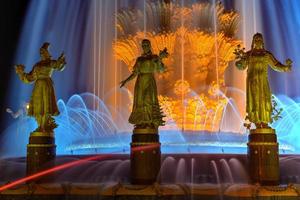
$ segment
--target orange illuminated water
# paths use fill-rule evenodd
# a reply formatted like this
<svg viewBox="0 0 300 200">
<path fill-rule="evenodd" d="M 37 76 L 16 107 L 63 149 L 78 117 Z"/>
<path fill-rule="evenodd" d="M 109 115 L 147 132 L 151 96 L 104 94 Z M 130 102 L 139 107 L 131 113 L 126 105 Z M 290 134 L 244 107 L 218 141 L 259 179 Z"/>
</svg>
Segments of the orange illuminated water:
<svg viewBox="0 0 300 200">
<path fill-rule="evenodd" d="M 170 14 L 170 23 L 172 28 L 161 31 L 154 30 L 148 30 L 138 31 L 133 34 L 122 34 L 126 29 L 124 12 L 119 17 L 117 28 L 122 36 L 114 41 L 113 48 L 116 59 L 122 61 L 128 68 L 130 72 L 137 57 L 141 54 L 140 43 L 145 37 L 151 41 L 153 53 L 158 54 L 161 49 L 168 48 L 169 56 L 164 62 L 167 69 L 164 73 L 157 75 L 157 79 L 159 90 L 159 100 L 166 116 L 166 122 L 170 125 L 164 128 L 171 129 L 176 128 L 182 130 L 196 130 L 219 131 L 224 109 L 228 103 L 228 99 L 219 94 L 224 93 L 225 87 L 224 74 L 230 62 L 234 61 L 235 57 L 232 51 L 242 42 L 234 38 L 235 27 L 233 23 L 238 19 L 237 13 L 231 12 L 223 12 L 223 8 L 221 5 L 201 4 L 195 4 L 191 7 L 186 7 L 181 3 L 180 5 L 170 4 L 172 5 L 163 4 L 159 6 L 154 4 L 149 4 L 149 8 L 154 9 L 158 7 L 159 12 Z M 192 24 L 196 24 L 194 17 L 200 20 L 198 28 Z M 210 20 L 210 25 L 204 28 L 205 20 Z M 128 11 L 127 15 L 133 15 Z M 179 23 L 176 27 L 176 19 Z M 174 124 L 173 128 L 170 124 Z"/>
</svg>

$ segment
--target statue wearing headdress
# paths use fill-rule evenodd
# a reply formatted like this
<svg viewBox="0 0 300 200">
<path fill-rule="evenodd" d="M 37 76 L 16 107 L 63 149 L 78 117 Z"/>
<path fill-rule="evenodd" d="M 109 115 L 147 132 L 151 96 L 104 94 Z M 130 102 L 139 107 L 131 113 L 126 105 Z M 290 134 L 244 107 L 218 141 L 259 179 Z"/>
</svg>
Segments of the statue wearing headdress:
<svg viewBox="0 0 300 200">
<path fill-rule="evenodd" d="M 264 46 L 263 37 L 261 33 L 256 33 L 253 37 L 251 48 L 252 49 L 244 53 L 244 50 L 239 48 L 235 51 L 238 60 L 236 63 L 237 68 L 241 70 L 247 69 L 246 92 L 246 111 L 247 115 L 246 117 L 250 122 L 255 124 L 257 128 L 269 128 L 268 123 L 273 123 L 272 114 L 274 110 L 272 103 L 272 96 L 268 80 L 268 65 L 274 70 L 280 72 L 287 72 L 291 70 L 292 61 L 288 58 L 285 65 L 280 63 L 269 51 L 265 50 Z"/>
<path fill-rule="evenodd" d="M 139 57 L 138 57 L 134 66 L 132 74 L 126 79 L 122 81 L 120 87 L 122 87 L 129 81 L 137 77 L 134 90 L 134 99 L 132 112 L 129 118 L 129 122 L 135 125 L 136 128 L 157 128 L 162 125 L 164 125 L 163 116 L 161 109 L 159 105 L 157 93 L 157 87 L 154 75 L 155 72 L 163 72 L 165 69 L 163 64 L 162 59 L 168 56 L 167 50 L 166 48 L 157 55 L 153 54 L 151 50 L 151 43 L 147 38 L 142 41 L 143 54 Z"/>
<path fill-rule="evenodd" d="M 51 132 L 57 126 L 52 116 L 58 116 L 59 112 L 56 101 L 55 92 L 53 87 L 53 83 L 51 77 L 54 70 L 61 71 L 64 69 L 66 63 L 64 54 L 62 53 L 58 59 L 56 60 L 51 59 L 51 56 L 47 48 L 51 45 L 48 43 L 44 43 L 40 49 L 41 60 L 34 65 L 32 69 L 29 73 L 24 72 L 24 65 L 16 65 L 15 69 L 21 81 L 25 83 L 33 83 L 34 81 L 34 86 L 29 104 L 28 113 L 29 116 L 33 116 L 36 120 L 38 124 L 38 128 L 34 132 Z"/>
</svg>

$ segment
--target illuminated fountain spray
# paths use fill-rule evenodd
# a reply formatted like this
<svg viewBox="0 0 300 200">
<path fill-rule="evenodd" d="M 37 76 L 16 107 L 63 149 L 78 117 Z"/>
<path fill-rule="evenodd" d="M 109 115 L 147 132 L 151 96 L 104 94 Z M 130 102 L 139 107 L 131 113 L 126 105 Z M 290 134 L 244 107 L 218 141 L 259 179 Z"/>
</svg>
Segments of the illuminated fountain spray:
<svg viewBox="0 0 300 200">
<path fill-rule="evenodd" d="M 122 60 L 131 71 L 135 60 L 140 54 L 139 44 L 144 37 L 148 38 L 151 42 L 154 53 L 157 53 L 166 46 L 170 55 L 165 61 L 167 69 L 165 73 L 159 76 L 158 83 L 161 96 L 159 97 L 161 105 L 167 117 L 167 129 L 173 129 L 175 124 L 179 130 L 208 131 L 220 131 L 223 113 L 226 106 L 230 106 L 228 99 L 221 95 L 226 89 L 224 81 L 224 73 L 230 62 L 234 60 L 233 49 L 242 42 L 233 38 L 237 29 L 238 17 L 237 13 L 233 12 L 225 12 L 224 8 L 221 4 L 197 3 L 187 6 L 182 3 L 147 2 L 146 9 L 146 13 L 139 10 L 122 10 L 117 13 L 118 21 L 117 26 L 120 37 L 115 42 L 113 47 L 117 59 Z M 148 16 L 146 23 L 147 31 L 141 33 L 142 27 L 135 19 L 144 18 L 143 14 Z M 242 130 L 232 130 L 231 131 L 239 132 Z M 240 120 L 235 122 L 241 124 Z"/>
<path fill-rule="evenodd" d="M 211 152 L 221 153 L 226 148 L 232 148 L 234 153 L 245 152 L 246 131 L 243 125 L 245 98 L 243 90 L 244 77 L 241 72 L 232 73 L 233 49 L 242 42 L 234 37 L 240 17 L 242 29 L 237 34 L 243 41 L 244 47 L 249 48 L 249 38 L 257 31 L 262 31 L 257 19 L 260 13 L 256 17 L 248 18 L 260 4 L 258 0 L 252 1 L 236 1 L 236 7 L 239 13 L 225 11 L 223 6 L 217 2 L 205 3 L 194 3 L 182 0 L 171 3 L 164 3 L 146 0 L 134 2 L 130 0 L 82 1 L 43 1 L 33 0 L 30 5 L 21 36 L 15 63 L 24 63 L 28 68 L 39 59 L 37 50 L 44 41 L 49 41 L 55 49 L 51 49 L 54 57 L 64 48 L 67 60 L 67 67 L 64 74 L 53 76 L 57 92 L 57 97 L 63 99 L 58 102 L 61 114 L 57 119 L 59 127 L 56 131 L 58 154 L 97 153 L 109 152 L 113 149 L 126 153 L 129 146 L 130 136 L 127 131 L 132 130 L 127 121 L 132 104 L 132 96 L 129 90 L 119 89 L 119 81 L 129 73 L 135 59 L 140 53 L 140 42 L 145 36 L 151 40 L 154 54 L 167 47 L 171 56 L 166 60 L 167 71 L 158 76 L 159 100 L 167 116 L 167 130 L 161 130 L 162 153 Z M 299 118 L 300 108 L 298 99 L 291 100 L 285 96 L 278 96 L 277 101 L 279 108 L 283 108 L 283 117 L 273 125 L 286 152 L 299 149 Z M 24 156 L 28 134 L 35 129 L 35 122 L 24 115 L 16 119 L 2 134 L 0 156 Z M 31 88 L 20 84 L 13 73 L 9 106 L 14 112 L 18 103 L 28 101 Z M 227 86 L 226 77 L 232 79 L 235 84 Z M 5 118 L 11 117 L 7 112 Z M 53 19 L 50 24 L 48 19 Z"/>
</svg>

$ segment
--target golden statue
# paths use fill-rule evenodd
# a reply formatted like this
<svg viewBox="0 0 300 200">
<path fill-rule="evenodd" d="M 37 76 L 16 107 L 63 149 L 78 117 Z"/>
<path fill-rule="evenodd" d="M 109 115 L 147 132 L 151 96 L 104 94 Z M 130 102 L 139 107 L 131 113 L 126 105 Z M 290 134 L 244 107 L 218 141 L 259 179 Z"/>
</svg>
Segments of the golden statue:
<svg viewBox="0 0 300 200">
<path fill-rule="evenodd" d="M 256 33 L 253 37 L 251 48 L 251 50 L 246 52 L 238 46 L 238 47 L 235 51 L 236 56 L 238 60 L 236 63 L 237 68 L 241 70 L 247 69 L 246 92 L 246 114 L 247 112 L 246 120 L 248 120 L 256 125 L 256 128 L 269 128 L 268 123 L 273 123 L 272 114 L 275 108 L 272 104 L 272 96 L 268 80 L 268 65 L 274 70 L 280 72 L 287 72 L 291 70 L 292 61 L 289 59 L 286 60 L 286 65 L 281 64 L 270 52 L 264 49 L 263 37 L 261 33 Z"/>
<path fill-rule="evenodd" d="M 58 116 L 59 112 L 56 102 L 55 92 L 53 87 L 53 83 L 51 77 L 53 70 L 63 71 L 66 62 L 63 52 L 57 60 L 52 60 L 49 52 L 48 51 L 49 43 L 44 43 L 40 49 L 41 60 L 34 65 L 32 69 L 29 73 L 24 73 L 24 65 L 16 65 L 15 69 L 21 81 L 25 83 L 30 83 L 34 82 L 34 86 L 28 109 L 28 115 L 34 117 L 38 123 L 38 127 L 34 132 L 50 132 L 54 130 L 57 126 L 52 116 Z"/>
<path fill-rule="evenodd" d="M 166 48 L 157 55 L 153 54 L 151 50 L 151 44 L 149 40 L 145 39 L 142 42 L 143 54 L 139 57 L 138 57 L 134 66 L 132 74 L 128 78 L 124 80 L 120 83 L 120 87 L 122 87 L 129 81 L 137 77 L 134 90 L 134 100 L 133 105 L 132 112 L 129 118 L 129 123 L 134 124 L 136 128 L 156 128 L 156 129 L 160 126 L 164 125 L 163 116 L 158 100 L 157 93 L 157 88 L 155 79 L 154 74 L 156 72 L 164 72 L 165 68 L 163 62 L 162 64 L 162 59 L 168 56 L 167 50 Z"/>
</svg>

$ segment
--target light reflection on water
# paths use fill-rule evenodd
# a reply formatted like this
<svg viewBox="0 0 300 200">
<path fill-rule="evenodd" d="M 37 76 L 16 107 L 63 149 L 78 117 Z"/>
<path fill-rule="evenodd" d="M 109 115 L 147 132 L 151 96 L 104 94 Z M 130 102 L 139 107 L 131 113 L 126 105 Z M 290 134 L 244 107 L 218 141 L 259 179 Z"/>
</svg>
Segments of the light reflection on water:
<svg viewBox="0 0 300 200">
<path fill-rule="evenodd" d="M 127 127 L 123 126 L 126 124 L 125 120 L 121 126 L 113 120 L 110 110 L 106 106 L 101 99 L 90 93 L 85 93 L 80 95 L 73 95 L 66 103 L 59 99 L 58 104 L 61 114 L 56 119 L 59 126 L 55 131 L 57 148 L 57 154 L 84 154 L 117 152 L 129 154 L 132 127 L 127 122 Z M 175 130 L 168 130 L 166 127 L 160 131 L 160 139 L 162 146 L 162 153 L 239 153 L 244 154 L 247 150 L 247 133 L 242 133 L 226 132 L 221 130 L 218 132 L 199 132 Z M 283 109 L 282 118 L 277 121 L 273 125 L 277 132 L 280 145 L 280 153 L 299 153 L 300 149 L 299 145 L 300 115 L 300 111 L 299 104 L 286 96 L 279 96 L 275 98 L 278 103 L 278 107 Z M 27 140 L 30 132 L 34 130 L 36 125 L 35 120 L 24 115 L 20 117 L 4 131 L 1 143 L 2 144 L 1 155 L 5 157 L 25 156 Z M 96 102 L 96 104 L 92 104 L 88 102 Z M 119 117 L 123 120 L 127 118 Z M 228 114 L 224 116 L 230 117 Z"/>
</svg>

